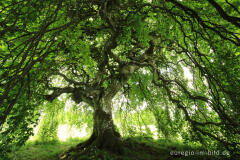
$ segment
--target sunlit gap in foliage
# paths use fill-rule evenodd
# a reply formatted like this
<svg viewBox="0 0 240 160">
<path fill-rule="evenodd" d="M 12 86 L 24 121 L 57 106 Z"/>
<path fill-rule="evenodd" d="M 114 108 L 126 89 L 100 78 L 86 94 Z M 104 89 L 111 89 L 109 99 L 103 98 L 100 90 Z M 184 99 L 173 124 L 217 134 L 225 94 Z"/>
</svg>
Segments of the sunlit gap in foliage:
<svg viewBox="0 0 240 160">
<path fill-rule="evenodd" d="M 72 100 L 68 98 L 66 94 L 62 94 L 56 101 L 44 103 L 42 107 L 43 109 L 41 112 L 41 116 L 39 120 L 39 124 L 34 128 L 34 136 L 31 136 L 29 140 L 31 141 L 40 140 L 40 141 L 45 140 L 43 141 L 56 140 L 65 141 L 72 138 L 80 138 L 78 139 L 86 138 L 90 133 L 86 132 L 88 127 L 86 123 L 81 124 L 81 127 L 78 126 L 73 124 L 73 121 L 78 121 L 78 118 L 76 120 L 76 115 L 78 116 L 78 109 L 82 107 L 81 105 L 76 105 Z M 53 123 L 58 125 L 54 129 L 51 127 L 52 122 Z M 51 124 L 47 125 L 45 124 L 48 123 L 50 117 L 51 121 Z M 49 117 L 48 113 L 56 113 Z M 53 138 L 52 139 L 46 136 L 52 136 L 55 137 L 53 135 L 57 138 Z M 55 131 L 55 134 L 49 134 L 49 132 Z"/>
<path fill-rule="evenodd" d="M 58 139 L 61 141 L 65 141 L 70 138 L 83 138 L 87 136 L 88 134 L 86 130 L 87 128 L 87 124 L 86 126 L 85 124 L 83 129 L 82 127 L 80 131 L 77 127 L 72 126 L 72 128 L 70 125 L 66 124 L 62 124 L 58 126 Z"/>
<path fill-rule="evenodd" d="M 69 124 L 60 124 L 58 127 L 57 132 L 58 140 L 63 141 L 65 141 L 71 138 L 77 138 L 81 139 L 87 137 L 88 135 L 87 130 L 86 132 L 87 126 L 86 124 L 84 127 L 85 128 L 79 129 L 78 128 L 74 126 L 70 126 Z M 35 129 L 34 127 L 34 134 L 35 132 L 34 136 L 31 136 L 29 140 L 32 141 L 34 141 L 38 139 L 37 134 L 39 128 L 39 124 Z"/>
</svg>

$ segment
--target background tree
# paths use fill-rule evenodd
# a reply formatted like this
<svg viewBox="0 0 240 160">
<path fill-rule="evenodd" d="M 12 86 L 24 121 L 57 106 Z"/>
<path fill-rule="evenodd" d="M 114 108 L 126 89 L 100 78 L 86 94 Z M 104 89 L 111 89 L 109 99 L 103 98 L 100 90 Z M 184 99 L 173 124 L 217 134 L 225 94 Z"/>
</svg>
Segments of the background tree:
<svg viewBox="0 0 240 160">
<path fill-rule="evenodd" d="M 52 101 L 64 93 L 68 93 L 76 103 L 86 102 L 94 111 L 94 122 L 92 135 L 88 141 L 79 145 L 78 148 L 90 148 L 94 146 L 116 152 L 123 152 L 121 136 L 114 127 L 112 117 L 113 98 L 120 92 L 133 103 L 147 102 L 148 106 L 154 108 L 156 117 L 160 117 L 161 113 L 156 110 L 162 104 L 175 107 L 165 109 L 166 113 L 171 110 L 175 110 L 176 115 L 184 117 L 190 127 L 188 129 L 192 139 L 215 146 L 227 148 L 233 156 L 239 154 L 239 135 L 240 127 L 239 108 L 240 96 L 239 33 L 239 1 L 188 1 L 184 0 L 148 1 L 140 0 L 136 1 L 118 0 L 114 1 L 54 0 L 35 1 L 17 0 L 0 1 L 0 25 L 1 29 L 0 34 L 1 53 L 0 58 L 0 105 L 1 147 L 2 153 L 12 144 L 22 145 L 32 133 L 32 127 L 37 121 L 39 113 L 38 106 L 46 100 Z M 190 79 L 184 78 L 184 72 L 187 68 L 193 73 Z M 55 77 L 61 77 L 63 82 L 59 85 L 53 85 Z M 163 121 L 162 126 L 159 122 L 159 128 L 169 124 Z"/>
</svg>

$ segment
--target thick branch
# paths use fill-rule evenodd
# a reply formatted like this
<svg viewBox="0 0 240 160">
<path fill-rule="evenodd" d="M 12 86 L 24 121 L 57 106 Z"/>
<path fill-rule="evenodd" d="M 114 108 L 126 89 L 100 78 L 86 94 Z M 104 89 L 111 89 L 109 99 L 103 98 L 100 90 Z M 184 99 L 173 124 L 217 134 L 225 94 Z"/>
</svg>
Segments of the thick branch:
<svg viewBox="0 0 240 160">
<path fill-rule="evenodd" d="M 60 96 L 61 94 L 66 93 L 73 93 L 74 92 L 74 88 L 70 87 L 60 88 L 55 87 L 51 87 L 51 88 L 53 91 L 53 93 L 49 95 L 45 95 L 46 100 L 51 101 L 51 102 L 56 98 Z"/>
</svg>

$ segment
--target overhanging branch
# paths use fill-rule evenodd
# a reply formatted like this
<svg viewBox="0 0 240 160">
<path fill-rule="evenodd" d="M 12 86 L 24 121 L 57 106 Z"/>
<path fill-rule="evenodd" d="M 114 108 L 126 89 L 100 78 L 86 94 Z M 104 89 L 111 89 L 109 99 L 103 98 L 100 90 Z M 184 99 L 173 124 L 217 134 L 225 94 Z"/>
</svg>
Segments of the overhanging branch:
<svg viewBox="0 0 240 160">
<path fill-rule="evenodd" d="M 61 94 L 66 93 L 73 93 L 74 92 L 74 88 L 70 87 L 60 88 L 55 87 L 51 87 L 51 88 L 53 91 L 53 93 L 49 95 L 45 95 L 46 100 L 50 101 L 51 102 L 56 98 L 60 96 Z"/>
<path fill-rule="evenodd" d="M 208 0 L 208 1 L 218 12 L 222 18 L 233 24 L 237 27 L 240 27 L 240 19 L 239 17 L 229 16 L 217 2 L 213 0 Z"/>
</svg>

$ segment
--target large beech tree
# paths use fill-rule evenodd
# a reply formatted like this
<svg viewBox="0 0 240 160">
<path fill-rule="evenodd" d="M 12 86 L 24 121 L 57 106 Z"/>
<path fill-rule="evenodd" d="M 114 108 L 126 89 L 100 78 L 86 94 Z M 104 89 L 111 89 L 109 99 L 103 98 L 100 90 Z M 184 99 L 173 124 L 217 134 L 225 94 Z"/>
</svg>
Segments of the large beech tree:
<svg viewBox="0 0 240 160">
<path fill-rule="evenodd" d="M 163 97 L 183 113 L 185 119 L 199 139 L 208 138 L 220 144 L 230 151 L 233 155 L 237 155 L 240 148 L 239 136 L 240 128 L 240 67 L 239 63 L 240 57 L 240 13 L 240 2 L 236 0 L 200 0 L 196 1 L 180 0 L 113 0 L 92 0 L 88 1 L 82 0 L 6 0 L 0 2 L 0 122 L 2 137 L 0 146 L 2 151 L 12 144 L 23 144 L 32 132 L 31 127 L 37 121 L 33 119 L 38 113 L 37 108 L 46 100 L 51 102 L 65 92 L 77 103 L 84 102 L 94 109 L 94 125 L 92 135 L 89 140 L 78 145 L 79 149 L 95 147 L 119 153 L 123 152 L 121 136 L 114 127 L 112 115 L 113 100 L 116 94 L 127 89 L 131 92 L 131 87 L 141 83 L 141 78 L 147 75 L 152 79 L 143 85 L 147 87 L 144 93 L 146 101 L 150 102 L 154 99 L 160 102 L 163 98 L 158 98 L 156 92 L 161 91 Z M 187 68 L 192 74 L 190 79 L 184 78 L 184 73 Z M 61 86 L 54 83 L 55 78 L 62 78 Z M 133 75 L 139 82 L 131 80 Z M 140 96 L 136 93 L 136 99 Z"/>
</svg>

